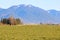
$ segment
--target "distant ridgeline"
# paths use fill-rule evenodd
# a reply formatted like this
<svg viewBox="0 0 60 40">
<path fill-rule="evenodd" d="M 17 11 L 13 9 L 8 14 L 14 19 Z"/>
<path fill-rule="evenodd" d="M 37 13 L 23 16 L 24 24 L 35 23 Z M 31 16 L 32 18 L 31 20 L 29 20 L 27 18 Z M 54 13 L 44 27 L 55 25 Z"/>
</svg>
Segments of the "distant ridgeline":
<svg viewBox="0 0 60 40">
<path fill-rule="evenodd" d="M 22 24 L 21 20 L 19 18 L 15 18 L 12 16 L 8 17 L 10 18 L 2 18 L 0 22 L 1 24 L 5 24 L 12 25 Z"/>
<path fill-rule="evenodd" d="M 10 7 L 6 9 L 0 8 L 0 17 L 1 23 L 6 24 L 17 24 L 16 20 L 17 21 L 18 20 L 20 21 L 17 23 L 22 24 L 21 23 L 21 19 L 18 18 L 22 18 L 23 23 L 26 24 L 60 24 L 60 11 L 53 9 L 49 10 L 45 10 L 41 8 L 31 5 L 19 4 L 21 5 L 15 5 Z M 11 15 L 15 17 L 13 17 L 9 16 Z M 2 19 L 1 20 L 1 18 L 2 18 Z M 19 19 L 16 19 L 17 18 Z"/>
</svg>

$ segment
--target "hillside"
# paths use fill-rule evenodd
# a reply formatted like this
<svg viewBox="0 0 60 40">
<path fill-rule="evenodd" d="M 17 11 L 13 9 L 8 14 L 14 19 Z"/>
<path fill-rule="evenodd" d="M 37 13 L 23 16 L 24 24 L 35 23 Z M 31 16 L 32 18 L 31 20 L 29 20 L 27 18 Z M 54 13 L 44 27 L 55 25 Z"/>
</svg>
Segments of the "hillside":
<svg viewBox="0 0 60 40">
<path fill-rule="evenodd" d="M 38 23 L 36 24 L 43 23 L 52 23 L 56 24 L 60 23 L 60 11 L 54 10 L 45 10 L 41 8 L 33 6 L 34 5 L 26 5 L 22 4 L 20 5 L 16 5 L 11 7 L 7 9 L 4 9 L 0 8 L 0 19 L 3 18 L 7 18 L 11 15 L 12 15 L 16 18 L 20 18 L 23 22 L 28 24 L 29 23 Z"/>
</svg>

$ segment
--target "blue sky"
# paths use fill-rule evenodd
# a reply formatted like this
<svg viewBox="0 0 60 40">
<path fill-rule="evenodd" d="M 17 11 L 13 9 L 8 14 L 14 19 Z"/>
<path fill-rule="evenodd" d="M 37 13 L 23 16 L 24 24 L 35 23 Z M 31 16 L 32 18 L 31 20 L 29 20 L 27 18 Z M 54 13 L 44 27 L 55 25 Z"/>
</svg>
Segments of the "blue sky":
<svg viewBox="0 0 60 40">
<path fill-rule="evenodd" d="M 60 0 L 0 0 L 0 8 L 8 8 L 14 5 L 26 4 L 26 5 L 30 4 L 35 6 L 38 7 L 39 7 L 46 10 L 55 9 L 56 10 L 60 10 Z"/>
</svg>

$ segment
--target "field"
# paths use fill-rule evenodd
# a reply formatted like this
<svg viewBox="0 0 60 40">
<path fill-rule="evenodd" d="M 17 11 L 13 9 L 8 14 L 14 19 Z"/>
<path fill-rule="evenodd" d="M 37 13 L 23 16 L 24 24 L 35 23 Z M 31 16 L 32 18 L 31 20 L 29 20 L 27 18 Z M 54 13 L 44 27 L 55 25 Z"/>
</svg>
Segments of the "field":
<svg viewBox="0 0 60 40">
<path fill-rule="evenodd" d="M 60 25 L 20 25 L 22 26 L 18 25 L 10 25 L 12 26 L 8 25 L 0 25 L 0 40 L 60 40 Z"/>
</svg>

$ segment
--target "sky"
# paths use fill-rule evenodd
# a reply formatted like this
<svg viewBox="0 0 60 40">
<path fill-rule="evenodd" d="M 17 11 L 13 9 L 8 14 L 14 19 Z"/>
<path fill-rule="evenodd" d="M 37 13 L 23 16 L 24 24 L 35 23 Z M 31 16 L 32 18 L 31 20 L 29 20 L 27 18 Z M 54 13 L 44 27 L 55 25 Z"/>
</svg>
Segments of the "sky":
<svg viewBox="0 0 60 40">
<path fill-rule="evenodd" d="M 31 5 L 41 8 L 47 10 L 53 9 L 58 10 L 60 10 L 60 0 L 0 0 L 0 8 L 5 8 L 6 9 L 14 5 L 18 5 L 22 4 Z"/>
</svg>

